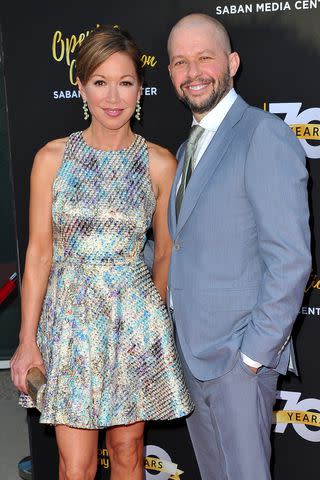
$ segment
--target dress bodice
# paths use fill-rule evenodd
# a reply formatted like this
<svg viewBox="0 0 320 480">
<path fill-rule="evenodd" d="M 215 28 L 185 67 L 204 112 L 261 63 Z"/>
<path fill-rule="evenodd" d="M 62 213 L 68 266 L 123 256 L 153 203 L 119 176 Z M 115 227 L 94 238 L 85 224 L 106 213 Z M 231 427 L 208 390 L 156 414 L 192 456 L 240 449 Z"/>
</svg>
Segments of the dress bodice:
<svg viewBox="0 0 320 480">
<path fill-rule="evenodd" d="M 64 157 L 53 186 L 53 227 L 54 261 L 77 261 L 93 263 L 111 262 L 117 264 L 132 262 L 140 257 L 145 242 L 146 230 L 150 227 L 156 203 L 149 172 L 148 150 L 146 140 L 137 134 L 134 141 L 128 148 L 112 151 L 97 150 L 87 145 L 81 131 L 70 135 L 65 150 Z"/>
</svg>

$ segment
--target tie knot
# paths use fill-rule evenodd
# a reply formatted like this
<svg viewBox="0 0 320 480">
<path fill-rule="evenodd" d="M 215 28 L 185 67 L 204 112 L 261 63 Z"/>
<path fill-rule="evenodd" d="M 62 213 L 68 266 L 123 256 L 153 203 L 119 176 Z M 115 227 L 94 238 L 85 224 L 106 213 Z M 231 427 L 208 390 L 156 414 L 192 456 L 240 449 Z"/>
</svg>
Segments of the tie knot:
<svg viewBox="0 0 320 480">
<path fill-rule="evenodd" d="M 193 144 L 197 143 L 199 139 L 203 133 L 205 129 L 199 125 L 198 124 L 191 126 L 190 134 L 188 140 L 188 144 Z"/>
</svg>

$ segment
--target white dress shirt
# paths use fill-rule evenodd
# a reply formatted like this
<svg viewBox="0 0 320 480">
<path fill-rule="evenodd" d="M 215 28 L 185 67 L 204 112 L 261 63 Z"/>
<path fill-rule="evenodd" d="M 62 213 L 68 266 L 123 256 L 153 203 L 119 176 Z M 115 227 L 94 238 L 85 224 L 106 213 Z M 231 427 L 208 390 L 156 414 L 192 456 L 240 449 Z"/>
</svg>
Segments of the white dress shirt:
<svg viewBox="0 0 320 480">
<path fill-rule="evenodd" d="M 198 123 L 194 117 L 193 120 L 192 125 L 199 125 L 205 129 L 198 142 L 197 148 L 195 153 L 196 157 L 194 163 L 194 168 L 196 168 L 200 161 L 204 153 L 219 127 L 238 96 L 233 87 L 224 98 L 209 112 Z M 261 367 L 262 365 L 244 354 L 241 353 L 243 361 L 248 365 L 255 368 Z M 181 176 L 177 186 L 176 192 L 177 194 L 181 182 Z M 173 307 L 172 297 L 170 294 L 170 306 Z"/>
<path fill-rule="evenodd" d="M 194 169 L 197 166 L 202 156 L 215 134 L 223 120 L 238 96 L 234 89 L 231 89 L 228 93 L 210 112 L 205 115 L 199 123 L 193 118 L 192 126 L 195 125 L 199 125 L 205 129 L 198 142 L 197 148 L 195 153 L 196 157 L 194 163 Z M 181 182 L 181 177 L 177 186 L 177 192 Z"/>
</svg>

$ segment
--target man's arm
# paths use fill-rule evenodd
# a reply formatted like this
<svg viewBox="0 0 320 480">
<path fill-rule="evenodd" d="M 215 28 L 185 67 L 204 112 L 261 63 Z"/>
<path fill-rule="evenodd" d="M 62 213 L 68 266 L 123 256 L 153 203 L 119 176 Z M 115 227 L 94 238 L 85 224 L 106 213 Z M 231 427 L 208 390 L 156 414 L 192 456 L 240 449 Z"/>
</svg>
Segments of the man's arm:
<svg viewBox="0 0 320 480">
<path fill-rule="evenodd" d="M 252 317 L 247 327 L 241 347 L 242 353 L 266 366 L 274 367 L 278 364 L 282 350 L 290 338 L 291 330 L 301 304 L 305 285 L 311 269 L 309 220 L 307 190 L 307 173 L 304 153 L 299 143 L 289 128 L 279 119 L 270 116 L 261 121 L 254 132 L 247 156 L 245 175 L 248 197 L 253 209 L 257 230 L 259 252 L 265 270 L 262 280 L 257 304 L 252 312 Z"/>
</svg>

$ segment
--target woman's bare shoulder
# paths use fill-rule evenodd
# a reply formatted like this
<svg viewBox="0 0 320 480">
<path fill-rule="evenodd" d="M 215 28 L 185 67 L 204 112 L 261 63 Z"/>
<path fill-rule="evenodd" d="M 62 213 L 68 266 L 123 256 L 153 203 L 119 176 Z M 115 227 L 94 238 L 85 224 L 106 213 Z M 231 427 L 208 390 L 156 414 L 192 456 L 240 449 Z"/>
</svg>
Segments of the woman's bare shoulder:
<svg viewBox="0 0 320 480">
<path fill-rule="evenodd" d="M 68 137 L 64 137 L 66 138 L 61 138 L 50 141 L 46 144 L 36 153 L 33 166 L 33 174 L 47 174 L 54 177 L 61 164 L 64 152 Z"/>
<path fill-rule="evenodd" d="M 167 149 L 157 144 L 152 143 L 148 141 L 147 143 L 149 152 L 150 162 L 151 167 L 153 167 L 162 174 L 166 171 L 176 171 L 177 161 L 174 155 Z"/>
<path fill-rule="evenodd" d="M 46 144 L 37 152 L 36 157 L 40 157 L 44 159 L 52 158 L 57 157 L 61 157 L 63 154 L 68 138 L 69 137 L 63 137 L 65 138 L 61 138 L 50 141 Z"/>
<path fill-rule="evenodd" d="M 159 194 L 165 191 L 169 191 L 171 187 L 173 181 L 177 166 L 177 161 L 176 159 L 169 150 L 156 144 L 147 141 L 148 146 L 149 156 L 149 163 L 150 173 L 156 198 L 158 198 Z"/>
</svg>

